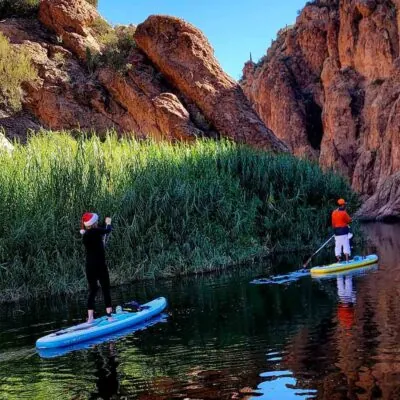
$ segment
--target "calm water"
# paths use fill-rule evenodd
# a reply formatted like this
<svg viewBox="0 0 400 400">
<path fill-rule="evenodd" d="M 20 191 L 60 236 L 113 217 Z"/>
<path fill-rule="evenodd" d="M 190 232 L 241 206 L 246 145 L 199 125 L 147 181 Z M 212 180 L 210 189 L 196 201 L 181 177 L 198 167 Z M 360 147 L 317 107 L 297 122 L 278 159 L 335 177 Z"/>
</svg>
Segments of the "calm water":
<svg viewBox="0 0 400 400">
<path fill-rule="evenodd" d="M 37 338 L 55 329 L 81 321 L 84 315 L 85 294 L 74 299 L 50 299 L 36 303 L 3 306 L 0 310 L 0 399 L 272 399 L 276 400 L 297 399 L 400 399 L 400 225 L 368 225 L 365 229 L 372 240 L 367 251 L 376 250 L 381 257 L 378 268 L 364 273 L 325 280 L 318 280 L 307 277 L 285 286 L 249 285 L 250 279 L 296 269 L 302 258 L 275 260 L 272 270 L 264 265 L 211 276 L 125 287 L 113 291 L 115 303 L 135 299 L 142 301 L 163 295 L 170 301 L 166 320 L 117 340 L 52 358 L 42 358 L 35 352 L 34 343 Z"/>
</svg>

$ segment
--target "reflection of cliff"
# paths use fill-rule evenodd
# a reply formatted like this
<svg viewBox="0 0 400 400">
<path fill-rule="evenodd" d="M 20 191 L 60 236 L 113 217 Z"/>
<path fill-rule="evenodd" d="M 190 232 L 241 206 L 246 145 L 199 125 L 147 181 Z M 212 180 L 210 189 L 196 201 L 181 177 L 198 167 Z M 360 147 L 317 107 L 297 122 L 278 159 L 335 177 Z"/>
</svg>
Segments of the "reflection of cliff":
<svg viewBox="0 0 400 400">
<path fill-rule="evenodd" d="M 172 399 L 184 394 L 187 398 L 210 399 L 245 399 L 246 392 L 252 392 L 245 387 L 255 388 L 259 382 L 259 372 L 265 368 L 265 348 L 280 349 L 284 338 L 291 337 L 301 326 L 315 325 L 328 314 L 331 304 L 330 297 L 313 285 L 310 280 L 305 280 L 297 285 L 267 287 L 257 287 L 248 284 L 249 280 L 225 274 L 215 281 L 209 277 L 195 278 L 174 282 L 174 291 L 169 290 L 169 307 L 171 311 L 167 324 L 158 326 L 162 331 L 143 340 L 137 339 L 134 347 L 125 349 L 120 357 L 121 372 L 132 387 L 124 386 L 132 393 L 142 393 L 140 399 Z M 154 368 L 149 384 L 144 382 L 138 371 L 129 368 L 129 360 L 135 359 Z M 166 288 L 157 289 L 166 292 Z"/>
<path fill-rule="evenodd" d="M 302 331 L 295 335 L 287 348 L 290 355 L 285 360 L 285 365 L 300 377 L 308 370 L 313 376 L 313 386 L 318 388 L 318 399 L 382 399 L 393 400 L 400 399 L 400 356 L 398 350 L 400 339 L 400 284 L 400 226 L 382 225 L 367 225 L 366 229 L 372 242 L 377 248 L 381 258 L 378 271 L 358 278 L 337 280 L 338 298 L 338 305 L 329 322 L 322 323 L 312 332 Z M 332 287 L 332 281 L 323 283 Z"/>
<path fill-rule="evenodd" d="M 196 367 L 184 377 L 173 379 L 169 377 L 156 378 L 152 383 L 152 389 L 151 394 L 143 394 L 138 396 L 138 400 L 160 400 L 185 399 L 205 399 L 210 400 L 233 399 L 249 400 L 254 392 L 250 387 L 240 387 L 240 377 L 235 376 L 228 370 L 218 371 L 220 370 L 202 370 Z"/>
<path fill-rule="evenodd" d="M 340 399 L 397 399 L 395 391 L 399 389 L 400 362 L 398 355 L 400 316 L 398 280 L 400 276 L 395 261 L 399 248 L 399 241 L 386 241 L 386 233 L 396 227 L 368 225 L 382 235 L 375 238 L 382 261 L 378 273 L 370 273 L 360 278 L 346 279 L 319 282 L 306 278 L 289 285 L 255 286 L 248 283 L 257 273 L 265 273 L 265 267 L 246 272 L 245 268 L 220 275 L 193 277 L 186 279 L 120 287 L 114 292 L 119 301 L 135 298 L 140 301 L 165 294 L 169 302 L 168 323 L 155 325 L 147 330 L 130 335 L 116 342 L 117 358 L 104 345 L 102 350 L 78 351 L 56 360 L 42 360 L 32 357 L 19 363 L 15 360 L 0 364 L 0 379 L 6 384 L 2 394 L 20 393 L 19 398 L 50 398 L 62 398 L 65 393 L 75 398 L 88 398 L 91 393 L 106 395 L 106 389 L 99 384 L 99 380 L 117 390 L 120 397 L 160 400 L 186 398 L 219 399 L 246 398 L 244 387 L 254 388 L 268 380 L 271 376 L 259 376 L 260 372 L 281 370 L 290 371 L 289 385 L 293 380 L 301 393 L 318 390 L 317 399 L 335 400 Z M 39 337 L 40 329 L 56 329 L 53 325 L 37 328 L 38 324 L 67 315 L 72 319 L 80 317 L 84 304 L 77 303 L 68 309 L 64 303 L 53 310 L 43 302 L 36 308 L 31 302 L 25 319 L 31 318 L 31 326 L 25 330 L 15 330 L 27 321 L 12 320 L 12 315 L 5 312 L 9 320 L 1 326 L 2 352 L 18 333 L 19 343 L 33 343 L 28 330 Z M 338 300 L 341 296 L 343 305 L 352 303 L 353 324 L 339 323 Z M 274 264 L 276 273 L 286 271 L 295 264 L 293 260 L 283 260 L 282 265 Z M 270 383 L 272 384 L 284 382 L 283 378 Z M 61 365 L 56 374 L 54 364 Z M 7 375 L 7 368 L 14 373 Z M 254 393 L 250 398 L 256 400 Z"/>
<path fill-rule="evenodd" d="M 400 268 L 399 256 L 400 254 L 400 224 L 389 225 L 391 224 L 370 223 L 363 226 L 363 229 L 368 237 L 371 251 L 379 250 L 380 263 L 380 268 L 390 268 L 391 273 Z"/>
</svg>

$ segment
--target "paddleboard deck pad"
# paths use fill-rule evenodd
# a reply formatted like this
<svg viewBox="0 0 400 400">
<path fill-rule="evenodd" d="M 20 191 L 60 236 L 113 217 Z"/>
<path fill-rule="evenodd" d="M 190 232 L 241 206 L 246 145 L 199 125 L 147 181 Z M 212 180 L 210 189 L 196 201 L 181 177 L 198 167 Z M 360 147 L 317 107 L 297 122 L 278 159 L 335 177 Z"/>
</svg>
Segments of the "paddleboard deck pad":
<svg viewBox="0 0 400 400">
<path fill-rule="evenodd" d="M 376 263 L 378 260 L 378 256 L 374 254 L 366 256 L 356 256 L 352 259 L 348 261 L 339 262 L 325 266 L 319 266 L 311 268 L 310 272 L 312 276 L 328 274 L 345 271 L 362 267 L 372 264 Z"/>
<path fill-rule="evenodd" d="M 142 305 L 141 309 L 137 312 L 125 311 L 113 314 L 111 319 L 105 316 L 96 319 L 91 323 L 84 323 L 55 332 L 45 336 L 37 340 L 36 345 L 37 349 L 45 349 L 63 347 L 90 340 L 99 337 L 108 335 L 117 332 L 144 322 L 161 313 L 167 307 L 167 302 L 164 297 L 160 297 Z"/>
</svg>

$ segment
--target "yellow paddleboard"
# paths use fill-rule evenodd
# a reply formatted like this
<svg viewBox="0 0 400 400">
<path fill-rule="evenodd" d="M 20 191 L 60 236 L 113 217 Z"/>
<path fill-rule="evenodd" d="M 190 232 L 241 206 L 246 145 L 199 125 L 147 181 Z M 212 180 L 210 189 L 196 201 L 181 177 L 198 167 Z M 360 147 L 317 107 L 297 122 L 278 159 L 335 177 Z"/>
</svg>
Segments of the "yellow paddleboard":
<svg viewBox="0 0 400 400">
<path fill-rule="evenodd" d="M 365 266 L 371 264 L 378 262 L 378 256 L 374 254 L 366 256 L 356 256 L 352 259 L 348 261 L 339 262 L 325 266 L 317 266 L 310 269 L 311 275 L 321 275 L 353 269 Z"/>
</svg>

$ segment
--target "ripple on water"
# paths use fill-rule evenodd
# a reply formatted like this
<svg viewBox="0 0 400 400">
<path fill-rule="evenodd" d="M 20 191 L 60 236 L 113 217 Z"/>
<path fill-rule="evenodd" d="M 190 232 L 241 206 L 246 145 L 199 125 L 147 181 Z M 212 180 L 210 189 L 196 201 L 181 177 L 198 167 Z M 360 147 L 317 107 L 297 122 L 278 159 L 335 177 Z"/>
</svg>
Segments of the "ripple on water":
<svg viewBox="0 0 400 400">
<path fill-rule="evenodd" d="M 242 270 L 238 278 L 231 274 L 134 286 L 112 292 L 114 301 L 150 299 L 164 294 L 169 300 L 168 321 L 112 341 L 47 359 L 40 358 L 32 348 L 36 339 L 46 333 L 80 321 L 85 305 L 85 295 L 73 300 L 34 305 L 22 316 L 20 312 L 0 313 L 0 400 L 97 399 L 105 398 L 160 399 L 266 399 L 275 400 L 367 398 L 398 399 L 400 368 L 400 305 L 399 266 L 400 242 L 391 257 L 387 257 L 389 240 L 384 240 L 385 256 L 377 271 L 350 278 L 334 278 L 317 281 L 307 277 L 290 286 L 249 285 L 250 280 L 265 273 L 264 265 L 259 271 L 251 270 L 247 276 Z M 400 237 L 400 230 L 392 238 Z"/>
</svg>

